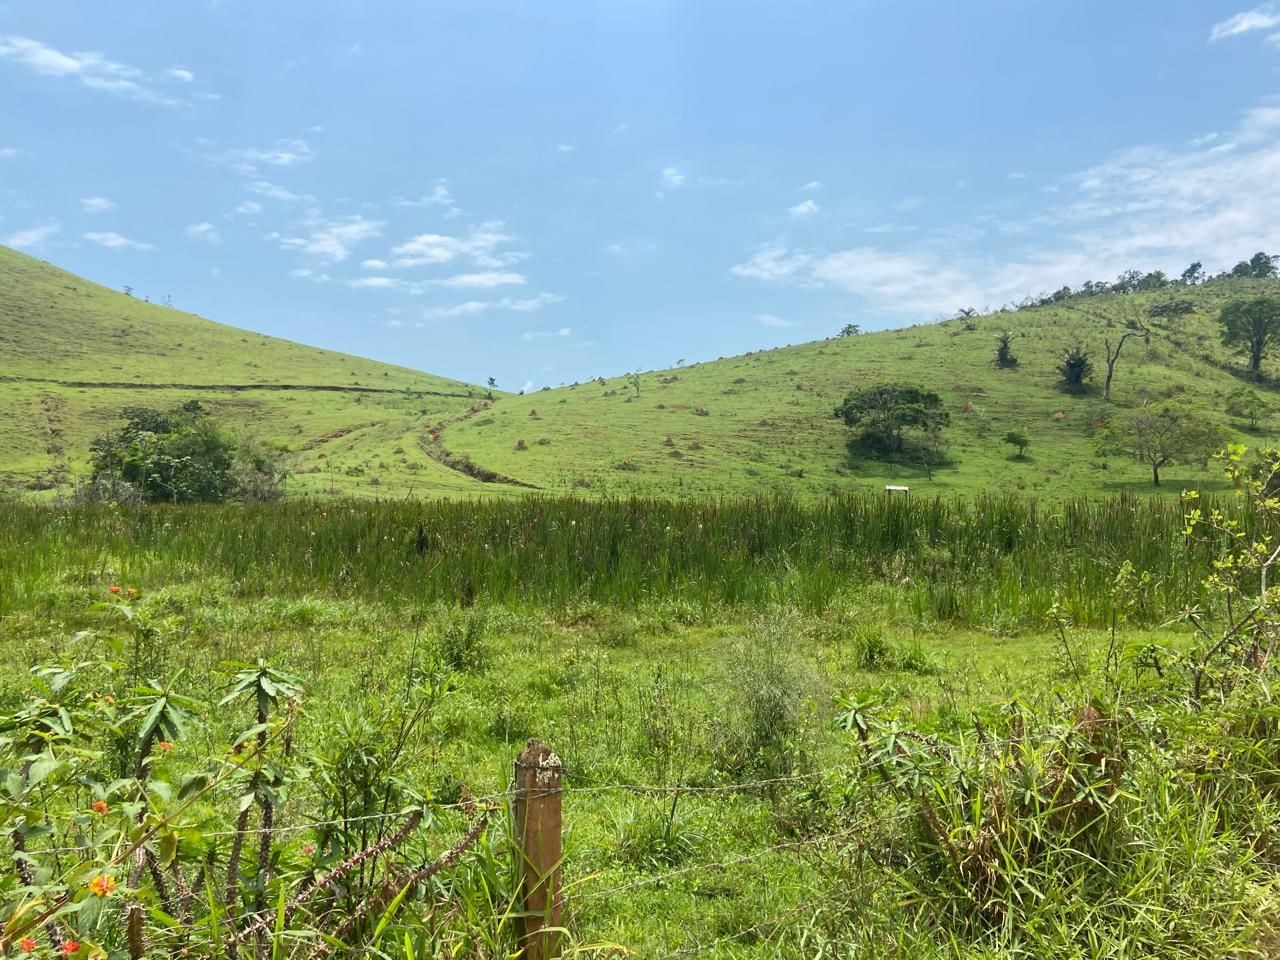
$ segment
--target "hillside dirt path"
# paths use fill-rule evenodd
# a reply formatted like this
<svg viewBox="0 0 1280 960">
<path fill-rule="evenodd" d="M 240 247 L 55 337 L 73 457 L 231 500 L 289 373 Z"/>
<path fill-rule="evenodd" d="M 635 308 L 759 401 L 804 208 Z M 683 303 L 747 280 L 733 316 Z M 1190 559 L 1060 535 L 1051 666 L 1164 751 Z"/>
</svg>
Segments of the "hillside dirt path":
<svg viewBox="0 0 1280 960">
<path fill-rule="evenodd" d="M 449 426 L 464 422 L 490 409 L 494 400 L 484 399 L 474 404 L 463 414 L 441 421 L 428 428 L 424 436 L 418 438 L 419 447 L 430 458 L 450 469 L 483 483 L 508 485 L 528 489 L 540 489 L 537 485 L 504 475 L 475 463 L 468 457 L 455 455 L 444 446 L 442 439 L 443 432 Z"/>
</svg>

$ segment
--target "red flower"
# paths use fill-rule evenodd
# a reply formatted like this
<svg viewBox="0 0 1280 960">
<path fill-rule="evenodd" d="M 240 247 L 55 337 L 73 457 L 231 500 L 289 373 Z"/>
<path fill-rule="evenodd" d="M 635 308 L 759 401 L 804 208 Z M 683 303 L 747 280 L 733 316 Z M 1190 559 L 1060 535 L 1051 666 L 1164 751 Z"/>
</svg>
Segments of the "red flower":
<svg viewBox="0 0 1280 960">
<path fill-rule="evenodd" d="M 174 748 L 174 744 L 170 741 L 162 741 L 157 744 L 157 749 L 163 752 L 169 752 Z"/>
<path fill-rule="evenodd" d="M 37 947 L 36 941 L 31 938 L 24 938 L 20 940 L 18 945 L 21 952 L 26 953 L 30 953 L 35 951 Z"/>
<path fill-rule="evenodd" d="M 75 953 L 80 949 L 80 944 L 74 940 L 66 940 L 61 947 L 61 952 L 66 956 L 70 956 Z"/>
<path fill-rule="evenodd" d="M 119 595 L 121 592 L 121 587 L 117 585 L 111 585 L 109 588 L 110 593 L 114 595 Z"/>
<path fill-rule="evenodd" d="M 97 814 L 104 815 L 109 812 L 108 804 L 102 800 L 97 800 L 92 803 L 92 808 Z"/>
<path fill-rule="evenodd" d="M 306 855 L 311 855 L 315 853 L 316 847 L 312 844 L 306 844 L 301 847 L 303 853 Z"/>
</svg>

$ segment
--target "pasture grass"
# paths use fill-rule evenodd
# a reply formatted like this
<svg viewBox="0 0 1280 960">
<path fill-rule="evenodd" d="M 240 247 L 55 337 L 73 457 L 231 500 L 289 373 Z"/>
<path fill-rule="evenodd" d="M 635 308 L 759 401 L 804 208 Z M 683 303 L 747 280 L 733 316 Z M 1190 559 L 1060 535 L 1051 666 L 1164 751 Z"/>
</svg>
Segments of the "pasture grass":
<svg viewBox="0 0 1280 960">
<path fill-rule="evenodd" d="M 124 689 L 152 676 L 201 705 L 203 721 L 157 764 L 175 775 L 199 769 L 242 730 L 247 718 L 217 705 L 240 664 L 262 658 L 300 678 L 305 689 L 291 747 L 304 770 L 283 795 L 282 822 L 304 828 L 281 838 L 282 876 L 302 876 L 305 845 L 351 787 L 334 770 L 388 769 L 385 753 L 429 677 L 437 693 L 394 777 L 437 810 L 414 844 L 429 860 L 464 829 L 456 804 L 504 795 L 514 757 L 531 736 L 551 744 L 567 763 L 565 863 L 570 937 L 576 955 L 751 957 L 1243 957 L 1271 943 L 1280 832 L 1273 709 L 1265 685 L 1195 713 L 1180 705 L 1180 665 L 1194 638 L 1172 621 L 1216 554 L 1200 537 L 1182 537 L 1177 503 L 1129 499 L 1043 507 L 1009 498 L 962 502 L 870 499 L 806 505 L 785 501 L 718 505 L 541 501 L 475 504 L 288 504 L 276 508 L 66 510 L 0 505 L 0 713 L 12 713 L 35 694 L 34 665 L 86 662 L 88 683 Z M 501 812 L 481 843 L 425 894 L 430 908 L 400 916 L 380 949 L 394 957 L 507 956 L 516 948 L 505 911 L 514 885 Z M 228 812 L 210 807 L 203 816 L 226 827 Z M 124 601 L 110 587 L 140 591 Z"/>
</svg>

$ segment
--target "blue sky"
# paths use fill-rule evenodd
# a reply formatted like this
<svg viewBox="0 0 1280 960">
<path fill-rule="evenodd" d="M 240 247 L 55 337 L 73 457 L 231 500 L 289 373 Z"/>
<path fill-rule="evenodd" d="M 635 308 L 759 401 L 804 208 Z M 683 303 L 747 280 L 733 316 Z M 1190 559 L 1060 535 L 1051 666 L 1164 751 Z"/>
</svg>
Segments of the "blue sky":
<svg viewBox="0 0 1280 960">
<path fill-rule="evenodd" d="M 872 329 L 933 319 L 961 307 L 994 305 L 1133 267 L 1179 271 L 1195 258 L 1217 270 L 1259 249 L 1280 250 L 1280 7 L 1200 0 L 1042 2 L 859 0 L 540 0 L 229 0 L 0 3 L 0 240 L 106 284 L 256 330 L 515 390 L 820 338 L 853 321 Z"/>
</svg>

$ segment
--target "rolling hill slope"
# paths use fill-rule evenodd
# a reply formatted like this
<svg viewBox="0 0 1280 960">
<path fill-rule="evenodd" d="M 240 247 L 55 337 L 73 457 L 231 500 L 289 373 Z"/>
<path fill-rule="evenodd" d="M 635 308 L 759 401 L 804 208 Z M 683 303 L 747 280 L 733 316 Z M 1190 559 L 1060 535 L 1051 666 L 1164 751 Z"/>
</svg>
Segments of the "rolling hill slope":
<svg viewBox="0 0 1280 960">
<path fill-rule="evenodd" d="M 1280 281 L 1225 279 L 1159 293 L 1079 298 L 1048 306 L 797 345 L 642 375 L 599 380 L 488 401 L 484 388 L 244 331 L 125 296 L 8 249 L 0 248 L 0 490 L 65 491 L 85 473 L 89 440 L 112 427 L 124 405 L 174 406 L 195 396 L 219 414 L 238 434 L 278 444 L 294 471 L 291 494 L 382 496 L 515 496 L 529 493 L 710 498 L 776 492 L 808 497 L 901 483 L 936 494 L 1016 491 L 1052 497 L 1151 491 L 1149 469 L 1127 457 L 1101 454 L 1095 434 L 1108 416 L 1120 421 L 1144 404 L 1168 401 L 1215 425 L 1221 436 L 1255 445 L 1280 443 L 1280 356 L 1266 362 L 1264 384 L 1248 384 L 1241 361 L 1220 344 L 1216 317 L 1223 304 L 1238 297 L 1280 292 Z M 941 394 L 952 419 L 945 435 L 949 464 L 931 472 L 852 455 L 849 431 L 832 411 L 850 390 L 890 380 L 918 383 Z M 1078 397 L 1057 390 L 1055 365 L 1066 346 L 1085 342 L 1094 357 L 1096 385 L 1104 376 L 1103 341 L 1116 339 L 1134 319 L 1149 325 L 1150 341 L 1130 340 L 1118 365 L 1111 404 L 1102 403 L 1099 386 Z M 1255 432 L 1225 415 L 1226 397 L 1246 383 L 1263 394 L 1273 409 Z M 1166 468 L 1164 491 L 1220 486 L 1216 471 L 1183 465 Z M 1192 301 L 1194 312 L 1177 320 L 1146 319 L 1148 306 L 1175 297 Z M 995 336 L 1011 331 L 1017 367 L 994 368 Z M 1023 430 L 1032 442 L 1023 459 L 1000 441 L 1008 430 Z"/>
<path fill-rule="evenodd" d="M 638 394 L 628 378 L 588 382 L 522 397 L 503 397 L 484 412 L 442 427 L 439 441 L 455 453 L 549 491 L 596 495 L 727 496 L 774 491 L 809 496 L 902 483 L 932 494 L 1022 491 L 1051 497 L 1151 491 L 1150 468 L 1122 456 L 1100 456 L 1095 435 L 1105 417 L 1122 419 L 1143 404 L 1168 400 L 1216 425 L 1224 438 L 1275 445 L 1280 432 L 1275 412 L 1253 433 L 1225 415 L 1226 396 L 1243 385 L 1251 385 L 1280 412 L 1280 355 L 1263 366 L 1268 385 L 1246 384 L 1242 362 L 1221 345 L 1216 315 L 1224 303 L 1237 297 L 1280 292 L 1280 281 L 1225 279 L 1159 293 L 1075 298 L 1067 303 L 798 345 L 642 375 Z M 850 390 L 888 380 L 919 383 L 941 394 L 952 419 L 946 434 L 952 465 L 927 472 L 850 456 L 848 429 L 832 412 Z M 1094 358 L 1096 387 L 1081 397 L 1057 390 L 1055 367 L 1065 347 L 1084 342 Z M 1129 340 L 1117 368 L 1111 404 L 1103 404 L 1100 387 L 1105 373 L 1104 339 L 1115 341 L 1132 318 L 1148 323 L 1150 341 Z M 1164 470 L 1164 492 L 1221 486 L 1217 470 L 1177 465 Z M 1193 301 L 1195 313 L 1175 320 L 1146 320 L 1148 306 L 1175 297 Z M 1012 331 L 1019 364 L 1013 369 L 994 368 L 995 337 Z M 1023 430 L 1032 441 L 1024 459 L 1000 440 L 1010 430 Z"/>
<path fill-rule="evenodd" d="M 371 495 L 417 491 L 428 496 L 466 494 L 486 486 L 435 461 L 423 449 L 421 423 L 466 412 L 486 391 L 465 383 L 253 333 L 129 297 L 12 250 L 0 246 L 0 489 L 63 490 L 85 473 L 89 440 L 113 427 L 120 409 L 130 403 L 167 408 L 198 397 L 237 433 L 282 446 L 295 473 L 291 492 Z"/>
</svg>

